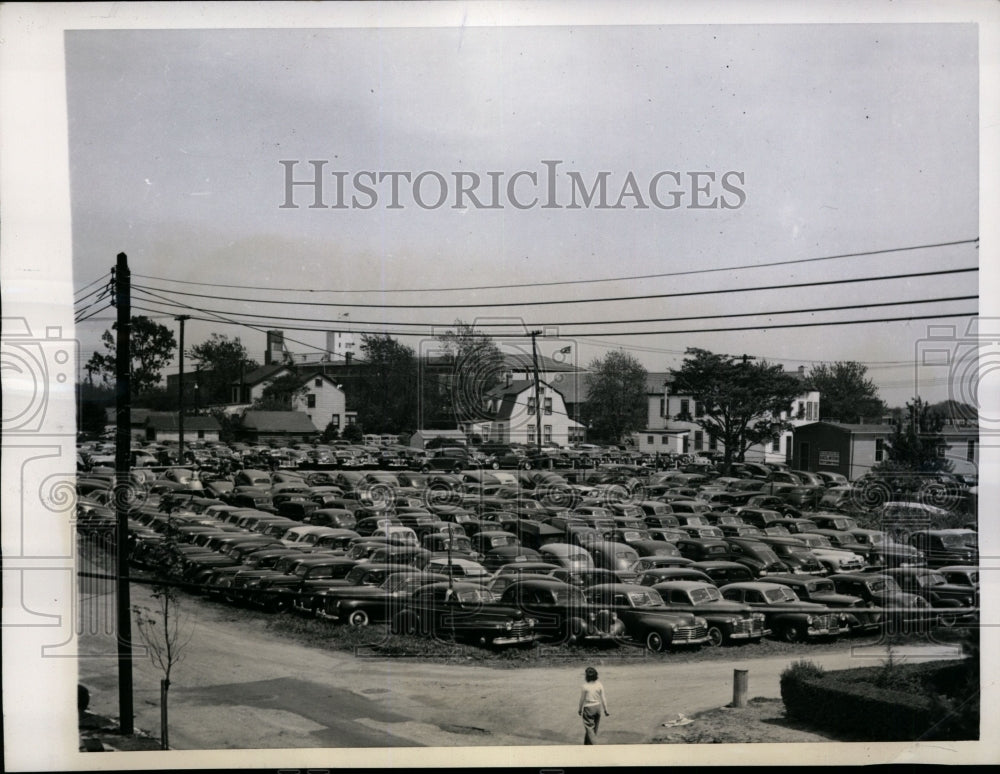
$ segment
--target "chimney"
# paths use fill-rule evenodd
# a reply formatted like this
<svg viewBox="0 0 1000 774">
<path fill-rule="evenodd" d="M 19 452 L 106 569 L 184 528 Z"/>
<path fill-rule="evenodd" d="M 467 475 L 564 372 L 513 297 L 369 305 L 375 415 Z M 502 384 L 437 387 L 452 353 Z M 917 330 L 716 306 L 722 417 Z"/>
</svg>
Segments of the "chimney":
<svg viewBox="0 0 1000 774">
<path fill-rule="evenodd" d="M 805 375 L 805 366 L 801 364 L 798 368 L 798 373 L 799 377 L 804 377 Z"/>
</svg>

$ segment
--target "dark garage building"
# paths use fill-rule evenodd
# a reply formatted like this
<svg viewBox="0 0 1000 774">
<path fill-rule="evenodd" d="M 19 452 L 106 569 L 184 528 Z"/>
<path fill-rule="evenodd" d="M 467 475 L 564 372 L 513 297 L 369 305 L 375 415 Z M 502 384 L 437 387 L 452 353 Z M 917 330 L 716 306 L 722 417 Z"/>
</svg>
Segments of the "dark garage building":
<svg viewBox="0 0 1000 774">
<path fill-rule="evenodd" d="M 824 471 L 840 473 L 853 480 L 871 471 L 873 466 L 885 458 L 885 440 L 892 434 L 893 426 L 886 424 L 847 424 L 827 422 L 816 422 L 796 427 L 793 432 L 793 445 L 792 468 L 817 472 Z"/>
</svg>

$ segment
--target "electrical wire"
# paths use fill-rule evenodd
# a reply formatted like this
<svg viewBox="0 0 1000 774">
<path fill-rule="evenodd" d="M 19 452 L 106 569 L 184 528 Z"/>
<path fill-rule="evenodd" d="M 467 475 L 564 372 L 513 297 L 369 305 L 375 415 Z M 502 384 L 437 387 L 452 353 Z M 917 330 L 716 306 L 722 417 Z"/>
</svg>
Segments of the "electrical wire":
<svg viewBox="0 0 1000 774">
<path fill-rule="evenodd" d="M 639 318 L 616 320 L 541 322 L 533 323 L 533 327 L 565 327 L 671 322 L 798 314 L 809 314 L 818 312 L 851 310 L 878 307 L 925 304 L 979 299 L 979 295 L 967 295 L 895 301 L 771 311 L 655 318 Z M 401 321 L 370 321 L 351 319 L 350 325 L 365 325 L 403 327 L 436 328 L 446 329 L 451 326 L 445 324 Z M 223 311 L 222 313 L 237 314 L 244 318 L 285 321 L 294 323 L 309 322 L 333 324 L 328 318 L 310 318 Z M 477 328 L 527 328 L 526 324 L 522 322 L 497 323 L 487 322 L 477 323 Z M 140 293 L 160 299 L 160 303 L 175 307 L 192 308 L 184 304 L 170 301 L 163 295 L 136 288 Z M 203 313 L 220 311 L 200 308 Z"/>
<path fill-rule="evenodd" d="M 94 285 L 106 279 L 110 276 L 110 272 L 106 272 L 105 274 L 90 282 L 75 291 L 74 290 L 74 295 L 81 292 Z"/>
<path fill-rule="evenodd" d="M 98 309 L 89 315 L 79 318 L 75 319 L 74 322 L 75 324 L 79 324 L 88 320 L 106 309 L 111 308 L 111 304 L 109 303 Z"/>
<path fill-rule="evenodd" d="M 281 292 L 330 293 L 396 293 L 443 292 L 526 288 L 628 281 L 684 276 L 721 272 L 730 272 L 751 269 L 800 264 L 869 256 L 978 243 L 980 238 L 976 238 L 893 248 L 888 248 L 818 257 L 783 261 L 775 261 L 757 264 L 618 277 L 541 282 L 436 288 L 389 289 L 385 288 L 363 289 L 326 289 L 239 285 L 178 280 L 134 273 L 133 277 L 188 285 L 253 290 L 264 290 Z"/>
<path fill-rule="evenodd" d="M 979 267 L 964 267 L 957 269 L 950 269 L 879 276 L 745 287 L 631 296 L 619 296 L 583 299 L 565 299 L 538 301 L 520 301 L 492 303 L 438 304 L 385 304 L 337 303 L 229 297 L 170 290 L 157 287 L 139 286 L 143 290 L 158 291 L 175 295 L 259 304 L 277 304 L 303 306 L 396 309 L 451 309 L 500 308 L 603 303 L 661 299 L 777 290 L 884 281 L 977 272 Z"/>
</svg>

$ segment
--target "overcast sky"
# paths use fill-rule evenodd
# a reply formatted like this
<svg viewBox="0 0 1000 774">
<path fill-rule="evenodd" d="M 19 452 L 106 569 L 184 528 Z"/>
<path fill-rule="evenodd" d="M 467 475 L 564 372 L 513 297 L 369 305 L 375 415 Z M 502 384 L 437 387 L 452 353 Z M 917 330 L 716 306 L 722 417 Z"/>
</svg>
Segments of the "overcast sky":
<svg viewBox="0 0 1000 774">
<path fill-rule="evenodd" d="M 635 353 L 650 371 L 677 367 L 687 346 L 774 359 L 789 367 L 845 359 L 865 361 L 890 404 L 900 404 L 915 393 L 914 354 L 929 324 L 955 325 L 963 334 L 969 318 L 738 332 L 599 337 L 587 333 L 681 330 L 965 312 L 979 307 L 972 301 L 719 320 L 610 324 L 617 320 L 743 313 L 972 295 L 978 288 L 976 273 L 797 289 L 604 303 L 592 299 L 808 282 L 976 266 L 975 243 L 756 269 L 581 284 L 529 285 L 741 267 L 978 238 L 978 53 L 974 25 L 817 25 L 554 27 L 383 29 L 72 31 L 65 34 L 75 287 L 103 276 L 123 250 L 134 274 L 191 282 L 322 290 L 370 290 L 363 293 L 301 293 L 190 286 L 136 277 L 136 285 L 209 295 L 170 298 L 235 318 L 244 313 L 381 322 L 394 332 L 402 321 L 446 325 L 457 319 L 515 317 L 530 327 L 560 326 L 546 353 L 575 340 L 574 357 L 581 365 L 619 345 Z M 335 171 L 344 172 L 346 198 L 371 202 L 351 185 L 356 172 L 438 172 L 450 186 L 443 206 L 418 207 L 408 182 L 401 180 L 400 209 L 388 208 L 389 181 L 376 185 L 380 200 L 370 208 L 311 208 L 313 193 L 299 186 L 288 209 L 283 161 L 294 160 L 296 180 L 312 176 L 309 160 L 324 160 L 324 204 L 336 201 Z M 622 198 L 623 208 L 544 208 L 546 161 L 558 161 L 555 202 L 569 205 L 573 171 L 589 186 L 606 170 L 609 204 L 615 204 L 631 172 L 640 195 Z M 497 304 L 491 308 L 394 309 L 244 304 L 220 300 L 219 296 L 360 304 Z M 482 203 L 490 198 L 489 172 L 500 172 L 502 208 L 453 207 L 457 172 L 477 173 Z M 241 338 L 255 358 L 263 359 L 264 334 L 248 328 L 191 321 L 186 342 L 197 343 L 214 331 Z M 257 319 L 259 327 L 285 327 L 293 352 L 324 346 L 322 332 L 292 332 L 290 323 Z M 78 328 L 85 360 L 110 322 L 109 310 Z M 665 170 L 681 178 L 658 177 L 661 202 L 680 190 L 680 207 L 664 210 L 649 200 L 649 181 Z M 540 204 L 518 210 L 506 196 L 507 182 L 519 170 L 538 174 L 538 187 L 521 175 L 513 193 L 520 203 L 539 195 Z M 921 393 L 934 401 L 950 396 L 947 379 L 922 377 Z M 529 287 L 427 292 L 392 291 L 517 284 Z M 591 300 L 551 306 L 506 306 L 527 300 Z M 424 176 L 424 204 L 437 199 L 436 177 Z M 691 172 L 715 174 L 698 178 L 706 193 L 691 192 Z"/>
</svg>

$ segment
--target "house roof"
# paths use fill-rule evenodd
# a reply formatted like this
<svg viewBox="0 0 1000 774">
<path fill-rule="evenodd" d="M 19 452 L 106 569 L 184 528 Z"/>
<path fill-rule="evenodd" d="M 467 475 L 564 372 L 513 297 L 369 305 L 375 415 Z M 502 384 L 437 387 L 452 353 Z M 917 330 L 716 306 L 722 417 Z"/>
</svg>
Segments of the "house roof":
<svg viewBox="0 0 1000 774">
<path fill-rule="evenodd" d="M 555 357 L 538 354 L 538 372 L 550 373 L 584 371 L 570 362 L 571 354 Z M 506 368 L 517 371 L 534 371 L 534 361 L 531 353 L 504 353 L 504 363 Z"/>
<path fill-rule="evenodd" d="M 149 409 L 139 408 L 132 408 L 130 411 L 130 425 L 134 427 L 145 426 L 147 418 L 153 412 Z M 117 421 L 117 409 L 113 407 L 105 409 L 106 424 L 115 424 Z"/>
<path fill-rule="evenodd" d="M 646 377 L 646 394 L 665 394 L 666 390 L 665 383 L 672 382 L 674 378 L 670 372 L 647 372 Z"/>
<path fill-rule="evenodd" d="M 261 432 L 305 433 L 314 434 L 319 432 L 311 420 L 305 413 L 296 411 L 248 411 L 244 417 L 243 424 L 246 429 Z"/>
<path fill-rule="evenodd" d="M 243 379 L 234 379 L 232 384 L 236 385 L 243 384 L 249 387 L 271 379 L 280 372 L 288 368 L 287 363 L 273 363 L 271 364 L 263 365 L 245 374 Z"/>
<path fill-rule="evenodd" d="M 815 422 L 799 426 L 799 430 L 821 425 L 829 426 L 853 434 L 873 434 L 890 433 L 893 429 L 892 425 L 882 424 L 855 424 L 821 421 L 823 422 Z"/>
<path fill-rule="evenodd" d="M 175 412 L 149 412 L 145 422 L 145 427 L 163 431 L 179 431 L 179 415 Z M 185 433 L 192 430 L 219 431 L 220 426 L 217 420 L 211 416 L 197 415 L 197 416 L 184 416 L 184 425 Z"/>
</svg>

